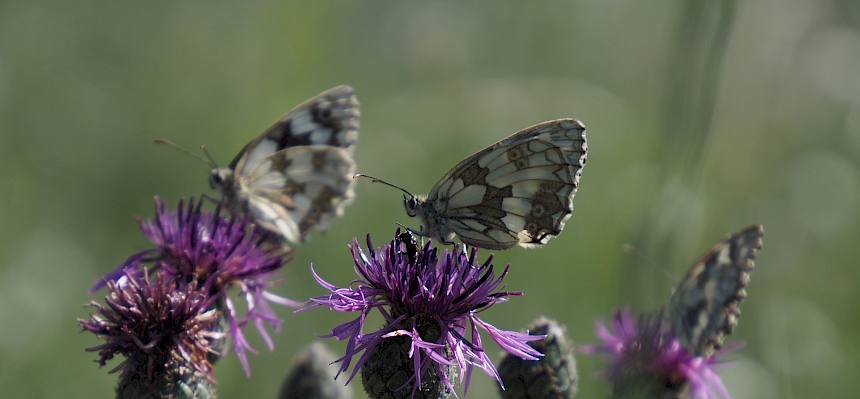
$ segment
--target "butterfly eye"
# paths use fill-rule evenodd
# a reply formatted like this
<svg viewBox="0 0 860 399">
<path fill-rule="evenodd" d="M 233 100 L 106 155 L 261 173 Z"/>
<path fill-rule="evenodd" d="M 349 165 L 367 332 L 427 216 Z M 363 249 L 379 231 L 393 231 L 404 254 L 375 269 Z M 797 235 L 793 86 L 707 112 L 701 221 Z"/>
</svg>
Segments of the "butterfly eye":
<svg viewBox="0 0 860 399">
<path fill-rule="evenodd" d="M 214 189 L 218 187 L 223 183 L 223 179 L 217 171 L 213 171 L 210 175 L 209 181 L 210 185 L 211 188 Z"/>
<path fill-rule="evenodd" d="M 404 205 L 407 213 L 410 217 L 414 217 L 416 214 L 416 209 L 418 205 L 418 200 L 414 197 L 408 197 L 404 196 Z"/>
</svg>

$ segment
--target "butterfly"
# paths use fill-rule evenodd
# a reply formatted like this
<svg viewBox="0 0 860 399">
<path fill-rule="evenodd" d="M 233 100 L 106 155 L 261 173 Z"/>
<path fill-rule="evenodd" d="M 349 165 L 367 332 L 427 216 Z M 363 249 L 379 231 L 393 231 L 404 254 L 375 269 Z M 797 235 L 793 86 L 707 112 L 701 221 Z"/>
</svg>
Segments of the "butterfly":
<svg viewBox="0 0 860 399">
<path fill-rule="evenodd" d="M 209 178 L 210 186 L 221 193 L 223 203 L 228 207 L 251 216 L 257 225 L 276 234 L 291 242 L 303 242 L 311 228 L 324 230 L 333 217 L 340 216 L 353 197 L 355 163 L 353 156 L 359 128 L 359 105 L 352 87 L 341 85 L 328 90 L 295 107 L 243 148 L 225 168 L 212 167 Z"/>
<path fill-rule="evenodd" d="M 750 274 L 754 266 L 754 258 L 761 247 L 764 230 L 762 225 L 753 225 L 729 236 L 714 246 L 690 268 L 675 290 L 669 301 L 668 314 L 671 329 L 683 346 L 698 356 L 709 356 L 721 347 L 725 337 L 731 333 L 737 325 L 740 314 L 740 304 L 747 296 L 745 288 L 749 282 Z"/>
<path fill-rule="evenodd" d="M 482 150 L 458 163 L 434 185 L 426 197 L 416 196 L 406 190 L 370 176 L 360 175 L 405 191 L 404 206 L 409 217 L 419 217 L 423 229 L 417 234 L 445 243 L 452 243 L 455 238 L 471 246 L 499 250 L 515 246 L 536 247 L 545 244 L 553 237 L 559 235 L 573 211 L 573 198 L 578 189 L 581 173 L 587 158 L 586 132 L 583 123 L 573 119 L 560 119 L 540 123 L 522 130 L 505 139 Z"/>
</svg>

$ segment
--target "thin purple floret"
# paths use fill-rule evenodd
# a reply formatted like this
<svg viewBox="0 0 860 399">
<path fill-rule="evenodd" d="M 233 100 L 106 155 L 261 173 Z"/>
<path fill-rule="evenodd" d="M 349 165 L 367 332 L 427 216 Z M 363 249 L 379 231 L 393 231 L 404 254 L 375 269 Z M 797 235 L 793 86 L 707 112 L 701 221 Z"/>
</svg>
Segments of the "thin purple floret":
<svg viewBox="0 0 860 399">
<path fill-rule="evenodd" d="M 164 275 L 180 286 L 194 283 L 214 299 L 214 305 L 224 314 L 233 346 L 246 374 L 251 375 L 246 352 L 257 353 L 246 339 L 243 332 L 247 324 L 252 324 L 271 351 L 274 345 L 266 327 L 278 331 L 282 323 L 269 304 L 297 307 L 301 304 L 268 291 L 274 273 L 283 266 L 288 259 L 289 252 L 279 245 L 269 243 L 269 233 L 257 228 L 246 218 L 235 216 L 222 216 L 220 204 L 213 212 L 203 211 L 203 201 L 180 201 L 176 210 L 169 210 L 157 196 L 155 202 L 156 215 L 151 219 L 138 222 L 141 230 L 155 247 L 134 254 L 95 284 L 93 290 L 99 289 L 123 276 L 138 278 L 144 269 Z M 239 311 L 229 292 L 238 287 L 240 302 L 244 303 L 244 312 Z"/>
<path fill-rule="evenodd" d="M 444 369 L 449 366 L 457 366 L 466 393 L 473 369 L 477 366 L 501 384 L 501 380 L 493 363 L 484 350 L 479 330 L 483 331 L 505 351 L 523 359 L 536 360 L 544 356 L 526 343 L 546 338 L 542 335 L 531 335 L 499 329 L 481 319 L 477 314 L 522 292 L 500 291 L 508 267 L 497 275 L 489 257 L 483 264 L 476 263 L 477 249 L 467 251 L 465 247 L 446 250 L 439 256 L 437 250 L 429 242 L 412 253 L 398 232 L 393 241 L 375 251 L 368 234 L 366 251 L 361 248 L 356 239 L 349 247 L 358 279 L 346 287 L 340 288 L 324 280 L 312 266 L 311 271 L 317 283 L 330 293 L 312 298 L 301 310 L 319 307 L 326 307 L 335 311 L 359 313 L 357 317 L 332 329 L 330 337 L 347 341 L 344 356 L 337 361 L 340 365 L 338 375 L 349 370 L 355 357 L 359 357 L 353 367 L 348 383 L 383 340 L 395 337 L 407 337 L 411 343 L 410 355 L 414 362 L 414 387 L 420 385 L 420 374 L 430 363 L 441 381 L 453 390 L 453 383 Z M 374 310 L 380 312 L 386 324 L 378 330 L 365 332 L 365 320 Z M 429 321 L 435 323 L 441 333 L 440 337 L 432 339 L 420 335 L 418 325 Z"/>
</svg>

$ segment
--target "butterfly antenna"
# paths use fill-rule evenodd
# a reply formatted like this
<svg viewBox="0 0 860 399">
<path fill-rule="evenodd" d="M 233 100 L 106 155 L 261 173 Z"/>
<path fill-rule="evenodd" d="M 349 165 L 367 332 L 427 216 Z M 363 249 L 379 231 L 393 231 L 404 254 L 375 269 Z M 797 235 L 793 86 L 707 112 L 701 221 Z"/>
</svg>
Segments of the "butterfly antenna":
<svg viewBox="0 0 860 399">
<path fill-rule="evenodd" d="M 153 143 L 156 144 L 166 145 L 175 149 L 183 153 L 201 161 L 210 165 L 210 166 L 215 165 L 209 156 L 208 159 L 203 157 L 198 154 L 191 151 L 171 141 L 166 139 L 159 138 L 153 140 Z"/>
<path fill-rule="evenodd" d="M 204 144 L 203 143 L 200 147 L 202 152 L 203 152 L 210 165 L 213 169 L 217 169 L 218 167 L 217 163 L 208 151 L 208 147 Z"/>
<path fill-rule="evenodd" d="M 354 174 L 353 178 L 356 179 L 360 177 L 369 178 L 374 183 L 380 183 L 399 190 L 410 196 L 410 198 L 414 198 L 415 195 L 403 188 L 378 178 L 364 174 Z"/>
</svg>

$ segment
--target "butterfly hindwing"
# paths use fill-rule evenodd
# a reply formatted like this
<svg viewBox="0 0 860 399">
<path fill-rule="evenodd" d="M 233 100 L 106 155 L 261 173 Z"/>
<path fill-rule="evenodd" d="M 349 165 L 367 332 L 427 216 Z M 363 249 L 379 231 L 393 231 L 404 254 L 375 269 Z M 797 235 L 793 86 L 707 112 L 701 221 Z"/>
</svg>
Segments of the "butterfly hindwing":
<svg viewBox="0 0 860 399">
<path fill-rule="evenodd" d="M 291 147 L 311 145 L 326 145 L 345 149 L 351 154 L 357 141 L 360 115 L 358 101 L 351 86 L 341 85 L 328 90 L 308 100 L 289 111 L 273 125 L 252 141 L 235 157 L 229 166 L 240 175 L 247 169 L 253 169 L 254 165 L 275 152 Z"/>
<path fill-rule="evenodd" d="M 254 217 L 257 223 L 267 229 L 278 232 L 288 240 L 294 242 L 303 241 L 306 233 L 312 228 L 324 230 L 332 218 L 342 215 L 345 207 L 353 198 L 353 175 L 355 171 L 355 165 L 350 154 L 344 149 L 323 145 L 311 145 L 286 148 L 271 155 L 257 164 L 253 170 L 239 178 L 239 183 L 248 194 L 248 209 Z"/>
<path fill-rule="evenodd" d="M 584 125 L 573 119 L 561 119 L 541 123 L 525 129 L 491 146 L 460 162 L 435 185 L 428 196 L 426 204 L 437 217 L 424 218 L 430 233 L 443 236 L 450 230 L 464 243 L 490 249 L 505 249 L 517 245 L 529 247 L 541 245 L 560 233 L 573 211 L 573 200 L 587 156 L 587 145 Z M 433 225 L 433 220 L 438 220 L 440 225 Z"/>
<path fill-rule="evenodd" d="M 675 335 L 687 349 L 698 355 L 709 355 L 720 348 L 726 335 L 730 334 L 737 325 L 740 312 L 740 304 L 746 296 L 745 288 L 749 281 L 749 275 L 753 268 L 755 256 L 761 247 L 764 230 L 761 225 L 754 225 L 730 236 L 713 247 L 697 262 L 691 267 L 675 290 L 670 299 L 668 313 L 670 324 Z"/>
</svg>

